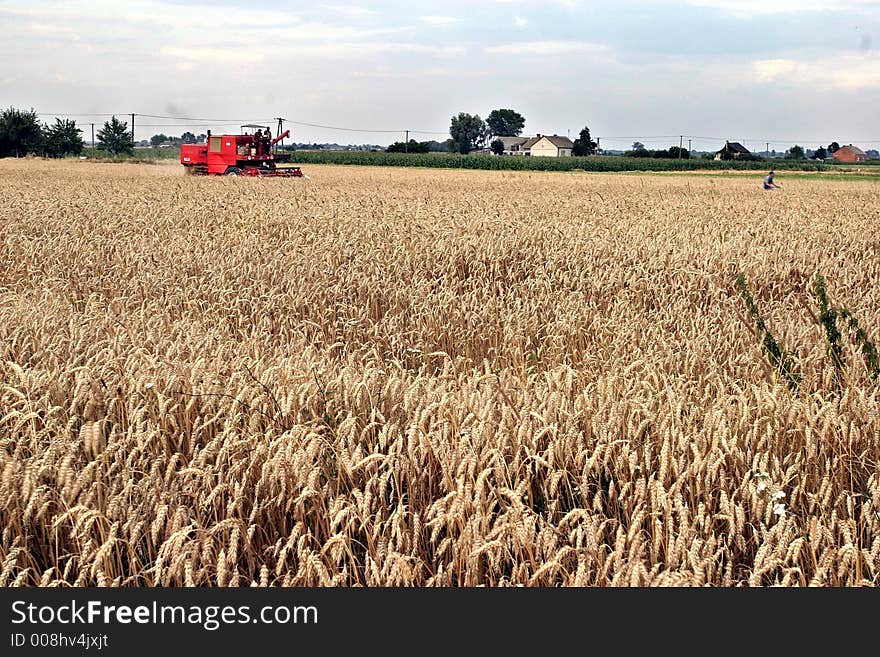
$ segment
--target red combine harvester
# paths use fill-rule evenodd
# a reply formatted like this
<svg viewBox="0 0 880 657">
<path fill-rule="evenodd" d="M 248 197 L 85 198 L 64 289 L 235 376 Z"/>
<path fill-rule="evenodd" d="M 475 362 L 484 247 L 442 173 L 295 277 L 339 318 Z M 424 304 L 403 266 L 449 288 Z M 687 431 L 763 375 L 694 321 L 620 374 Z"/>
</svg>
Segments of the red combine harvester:
<svg viewBox="0 0 880 657">
<path fill-rule="evenodd" d="M 212 136 L 209 129 L 206 144 L 186 144 L 181 146 L 181 163 L 188 173 L 196 175 L 225 175 L 275 177 L 304 177 L 300 167 L 277 167 L 277 163 L 288 162 L 290 154 L 273 152 L 271 148 L 290 133 L 289 129 L 272 139 L 269 127 L 251 124 L 241 126 L 244 134 Z M 256 129 L 253 134 L 248 133 L 247 129 Z"/>
</svg>

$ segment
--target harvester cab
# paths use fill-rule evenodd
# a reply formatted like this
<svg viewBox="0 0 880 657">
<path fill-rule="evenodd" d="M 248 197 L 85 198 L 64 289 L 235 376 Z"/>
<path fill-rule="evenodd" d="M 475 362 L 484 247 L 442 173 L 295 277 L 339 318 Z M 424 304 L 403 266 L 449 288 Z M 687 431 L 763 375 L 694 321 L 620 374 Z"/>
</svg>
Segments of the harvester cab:
<svg viewBox="0 0 880 657">
<path fill-rule="evenodd" d="M 272 139 L 270 127 L 256 124 L 241 125 L 241 134 L 233 135 L 212 135 L 209 129 L 206 144 L 186 144 L 181 146 L 181 164 L 185 167 L 187 172 L 196 175 L 225 175 L 287 177 L 303 177 L 300 167 L 280 167 L 276 164 L 289 161 L 290 154 L 273 152 L 273 146 L 290 134 L 289 129 Z"/>
</svg>

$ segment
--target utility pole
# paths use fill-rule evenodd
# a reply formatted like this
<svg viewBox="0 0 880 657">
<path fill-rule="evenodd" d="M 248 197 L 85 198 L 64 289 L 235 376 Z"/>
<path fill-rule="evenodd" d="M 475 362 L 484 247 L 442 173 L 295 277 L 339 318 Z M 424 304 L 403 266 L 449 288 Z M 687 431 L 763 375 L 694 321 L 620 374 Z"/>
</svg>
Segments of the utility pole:
<svg viewBox="0 0 880 657">
<path fill-rule="evenodd" d="M 683 139 L 683 135 L 680 135 L 680 142 L 678 155 L 678 159 L 681 159 L 682 155 Z"/>
<path fill-rule="evenodd" d="M 596 153 L 599 154 L 601 153 L 601 149 L 600 142 L 601 137 L 596 137 L 596 141 L 597 145 L 596 149 Z"/>
<path fill-rule="evenodd" d="M 91 122 L 91 145 L 94 150 L 95 144 L 95 139 L 94 128 L 95 124 Z"/>
<path fill-rule="evenodd" d="M 135 138 L 135 113 L 131 113 L 131 127 L 132 141 L 134 144 Z"/>
<path fill-rule="evenodd" d="M 408 152 L 409 130 L 405 130 L 405 153 L 409 153 Z"/>
<path fill-rule="evenodd" d="M 766 142 L 765 147 L 765 155 L 769 155 L 769 142 Z"/>
<path fill-rule="evenodd" d="M 688 143 L 689 145 L 688 150 L 690 156 L 690 154 L 692 149 L 691 146 L 692 141 L 689 137 L 689 141 Z"/>
<path fill-rule="evenodd" d="M 283 123 L 284 119 L 281 117 L 276 117 L 277 122 L 278 122 L 277 126 L 277 130 L 276 137 L 281 135 L 283 132 Z M 275 152 L 277 153 L 280 144 L 276 141 L 275 148 Z M 283 139 L 279 141 L 283 145 Z"/>
</svg>

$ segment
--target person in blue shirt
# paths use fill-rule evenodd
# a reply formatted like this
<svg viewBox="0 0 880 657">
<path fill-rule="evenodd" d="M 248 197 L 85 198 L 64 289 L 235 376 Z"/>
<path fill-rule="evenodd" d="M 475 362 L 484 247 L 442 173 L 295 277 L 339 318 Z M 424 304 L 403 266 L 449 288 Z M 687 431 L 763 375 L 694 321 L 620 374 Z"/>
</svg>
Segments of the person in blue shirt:
<svg viewBox="0 0 880 657">
<path fill-rule="evenodd" d="M 765 190 L 776 189 L 782 187 L 774 182 L 774 178 L 775 172 L 771 170 L 768 175 L 764 178 L 763 187 Z"/>
</svg>

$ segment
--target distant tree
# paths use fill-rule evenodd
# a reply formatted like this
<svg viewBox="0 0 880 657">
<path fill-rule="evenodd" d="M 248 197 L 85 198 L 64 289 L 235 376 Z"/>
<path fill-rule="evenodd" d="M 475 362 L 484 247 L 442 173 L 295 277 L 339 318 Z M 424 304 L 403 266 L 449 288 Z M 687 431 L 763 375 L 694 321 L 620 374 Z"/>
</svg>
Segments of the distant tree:
<svg viewBox="0 0 880 657">
<path fill-rule="evenodd" d="M 156 147 L 163 143 L 167 142 L 170 138 L 166 135 L 162 133 L 154 135 L 150 138 L 150 142 L 152 146 Z"/>
<path fill-rule="evenodd" d="M 490 148 L 495 155 L 503 155 L 504 151 L 504 142 L 499 139 L 494 139 L 490 144 Z"/>
<path fill-rule="evenodd" d="M 204 133 L 200 133 L 197 138 L 197 143 L 202 144 L 206 143 L 207 139 L 207 135 Z"/>
<path fill-rule="evenodd" d="M 578 138 L 573 143 L 572 155 L 577 156 L 586 156 L 595 154 L 597 143 L 591 139 L 590 132 L 588 127 L 584 127 L 580 132 Z"/>
<path fill-rule="evenodd" d="M 439 142 L 435 140 L 429 140 L 422 143 L 426 145 L 428 149 L 428 152 L 448 152 L 448 148 L 445 142 Z"/>
<path fill-rule="evenodd" d="M 525 123 L 525 118 L 517 112 L 511 109 L 498 109 L 491 111 L 485 122 L 493 136 L 518 136 L 522 133 Z"/>
<path fill-rule="evenodd" d="M 472 115 L 465 113 L 460 113 L 451 119 L 450 134 L 456 145 L 456 150 L 462 154 L 467 154 L 472 150 L 484 147 L 490 132 L 488 127 L 479 115 Z"/>
<path fill-rule="evenodd" d="M 386 148 L 386 152 L 397 153 L 425 153 L 429 152 L 429 148 L 427 144 L 410 139 L 409 142 L 397 142 L 393 143 Z"/>
<path fill-rule="evenodd" d="M 126 153 L 131 154 L 134 146 L 132 136 L 127 126 L 127 122 L 119 121 L 114 115 L 110 121 L 104 123 L 103 128 L 97 132 L 98 148 L 109 152 L 115 155 Z"/>
<path fill-rule="evenodd" d="M 180 140 L 183 144 L 196 144 L 197 140 L 196 136 L 191 132 L 187 131 L 181 135 Z"/>
<path fill-rule="evenodd" d="M 631 149 L 634 151 L 646 150 L 644 145 L 640 142 L 637 141 L 632 143 Z"/>
<path fill-rule="evenodd" d="M 803 159 L 805 153 L 803 148 L 798 145 L 794 145 L 787 151 L 786 155 L 788 159 Z"/>
<path fill-rule="evenodd" d="M 880 152 L 876 149 L 869 149 L 865 151 L 865 152 L 868 159 L 877 160 L 875 159 L 880 159 Z"/>
<path fill-rule="evenodd" d="M 814 151 L 812 158 L 818 160 L 823 160 L 829 156 L 825 148 L 821 146 Z"/>
<path fill-rule="evenodd" d="M 7 157 L 11 156 L 18 157 L 31 153 L 38 153 L 42 146 L 43 130 L 34 110 L 26 111 L 10 107 L 0 114 L 0 157 Z"/>
<path fill-rule="evenodd" d="M 829 153 L 833 155 L 836 151 L 840 149 L 840 146 L 838 142 L 835 141 L 828 145 L 827 150 Z"/>
<path fill-rule="evenodd" d="M 82 130 L 76 127 L 75 121 L 67 119 L 56 119 L 52 126 L 45 126 L 43 133 L 43 141 L 46 154 L 52 157 L 62 157 L 68 154 L 80 155 L 84 146 L 81 136 Z"/>
<path fill-rule="evenodd" d="M 686 148 L 682 148 L 677 146 L 671 146 L 668 150 L 668 156 L 673 159 L 690 159 L 690 154 Z"/>
</svg>

